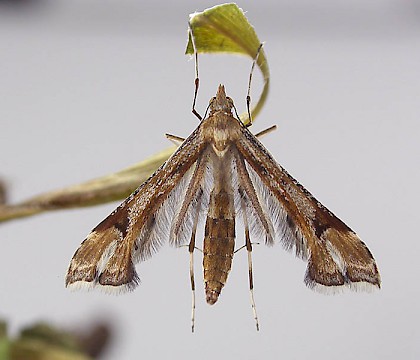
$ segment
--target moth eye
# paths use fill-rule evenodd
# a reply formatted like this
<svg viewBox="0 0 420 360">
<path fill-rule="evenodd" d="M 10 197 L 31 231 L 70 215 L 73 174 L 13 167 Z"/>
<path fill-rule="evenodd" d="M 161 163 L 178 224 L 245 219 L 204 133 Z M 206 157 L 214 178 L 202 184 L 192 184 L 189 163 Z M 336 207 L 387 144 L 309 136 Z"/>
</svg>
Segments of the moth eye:
<svg viewBox="0 0 420 360">
<path fill-rule="evenodd" d="M 216 100 L 216 97 L 212 97 L 209 102 L 209 106 L 210 105 Z"/>
</svg>

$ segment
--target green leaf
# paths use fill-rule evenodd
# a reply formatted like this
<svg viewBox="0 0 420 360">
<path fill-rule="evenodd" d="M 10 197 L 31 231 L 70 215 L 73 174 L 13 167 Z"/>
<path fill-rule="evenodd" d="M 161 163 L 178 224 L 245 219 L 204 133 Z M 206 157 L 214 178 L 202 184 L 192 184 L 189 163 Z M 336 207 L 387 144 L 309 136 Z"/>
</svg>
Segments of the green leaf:
<svg viewBox="0 0 420 360">
<path fill-rule="evenodd" d="M 123 199 L 132 192 L 144 181 L 174 152 L 175 148 L 171 147 L 145 160 L 120 171 L 116 173 L 111 174 L 79 184 L 67 187 L 63 189 L 51 191 L 32 198 L 18 204 L 10 205 L 11 204 L 0 205 L 0 222 L 29 216 L 52 210 L 91 206 L 118 200 Z"/>
<path fill-rule="evenodd" d="M 9 341 L 7 337 L 7 325 L 5 321 L 1 320 L 0 321 L 0 360 L 8 360 L 9 358 Z"/>
<path fill-rule="evenodd" d="M 198 52 L 205 53 L 221 52 L 236 53 L 248 55 L 253 59 L 259 46 L 260 42 L 253 27 L 249 23 L 242 10 L 235 3 L 230 3 L 216 6 L 205 10 L 203 12 L 195 13 L 190 15 L 190 24 L 194 34 L 196 47 Z M 194 54 L 191 38 L 190 36 L 185 54 Z"/>
<path fill-rule="evenodd" d="M 190 25 L 192 33 L 194 37 L 194 43 L 198 53 L 233 53 L 248 56 L 254 60 L 261 42 L 258 38 L 254 29 L 245 16 L 243 10 L 233 3 L 228 3 L 207 9 L 202 12 L 196 13 L 190 15 Z M 263 74 L 264 82 L 263 90 L 255 106 L 251 111 L 253 119 L 258 115 L 266 100 L 269 89 L 269 68 L 263 48 L 258 55 L 257 64 Z M 190 32 L 186 50 L 186 54 L 194 54 L 194 49 Z M 245 124 L 249 123 L 248 114 L 241 114 L 241 119 Z"/>
</svg>

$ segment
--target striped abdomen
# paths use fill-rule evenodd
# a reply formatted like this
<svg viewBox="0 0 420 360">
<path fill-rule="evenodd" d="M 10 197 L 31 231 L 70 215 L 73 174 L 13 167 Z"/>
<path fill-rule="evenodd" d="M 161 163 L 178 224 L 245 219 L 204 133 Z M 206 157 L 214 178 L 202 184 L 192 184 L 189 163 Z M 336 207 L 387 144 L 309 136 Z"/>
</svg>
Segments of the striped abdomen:
<svg viewBox="0 0 420 360">
<path fill-rule="evenodd" d="M 215 170 L 215 186 L 210 195 L 209 209 L 206 222 L 205 231 L 204 246 L 203 250 L 204 254 L 203 262 L 206 297 L 207 303 L 212 304 L 216 302 L 221 291 L 226 282 L 231 266 L 234 252 L 235 238 L 235 220 L 233 192 L 231 183 L 230 172 L 225 169 L 222 171 Z"/>
</svg>

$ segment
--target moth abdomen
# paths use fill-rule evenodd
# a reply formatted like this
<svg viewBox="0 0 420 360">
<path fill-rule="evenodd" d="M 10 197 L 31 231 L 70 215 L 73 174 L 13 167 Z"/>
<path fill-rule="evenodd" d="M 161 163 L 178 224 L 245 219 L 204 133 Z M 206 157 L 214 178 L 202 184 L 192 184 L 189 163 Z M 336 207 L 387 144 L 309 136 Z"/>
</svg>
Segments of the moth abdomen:
<svg viewBox="0 0 420 360">
<path fill-rule="evenodd" d="M 203 250 L 204 255 L 203 260 L 204 278 L 206 297 L 206 301 L 211 305 L 216 302 L 220 293 L 226 282 L 231 268 L 234 251 L 235 241 L 235 221 L 233 209 L 233 195 L 222 190 L 217 194 L 212 193 L 210 197 L 210 204 L 215 206 L 210 206 L 206 222 L 204 243 Z"/>
<path fill-rule="evenodd" d="M 219 238 L 209 237 L 206 236 L 204 240 L 204 246 L 203 253 L 204 251 L 203 263 L 206 300 L 210 305 L 214 304 L 217 300 L 227 280 L 227 278 L 231 268 L 233 257 L 235 241 L 234 237 Z"/>
</svg>

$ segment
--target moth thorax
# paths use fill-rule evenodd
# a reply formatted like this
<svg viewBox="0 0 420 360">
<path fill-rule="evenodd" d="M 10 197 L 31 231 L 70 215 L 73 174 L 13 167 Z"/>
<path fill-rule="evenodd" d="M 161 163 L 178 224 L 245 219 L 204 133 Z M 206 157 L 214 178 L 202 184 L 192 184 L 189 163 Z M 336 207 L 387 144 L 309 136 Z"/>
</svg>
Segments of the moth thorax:
<svg viewBox="0 0 420 360">
<path fill-rule="evenodd" d="M 223 156 L 227 149 L 229 145 L 229 136 L 228 132 L 224 129 L 218 129 L 216 128 L 213 134 L 213 147 L 217 155 L 222 156 Z"/>
</svg>

